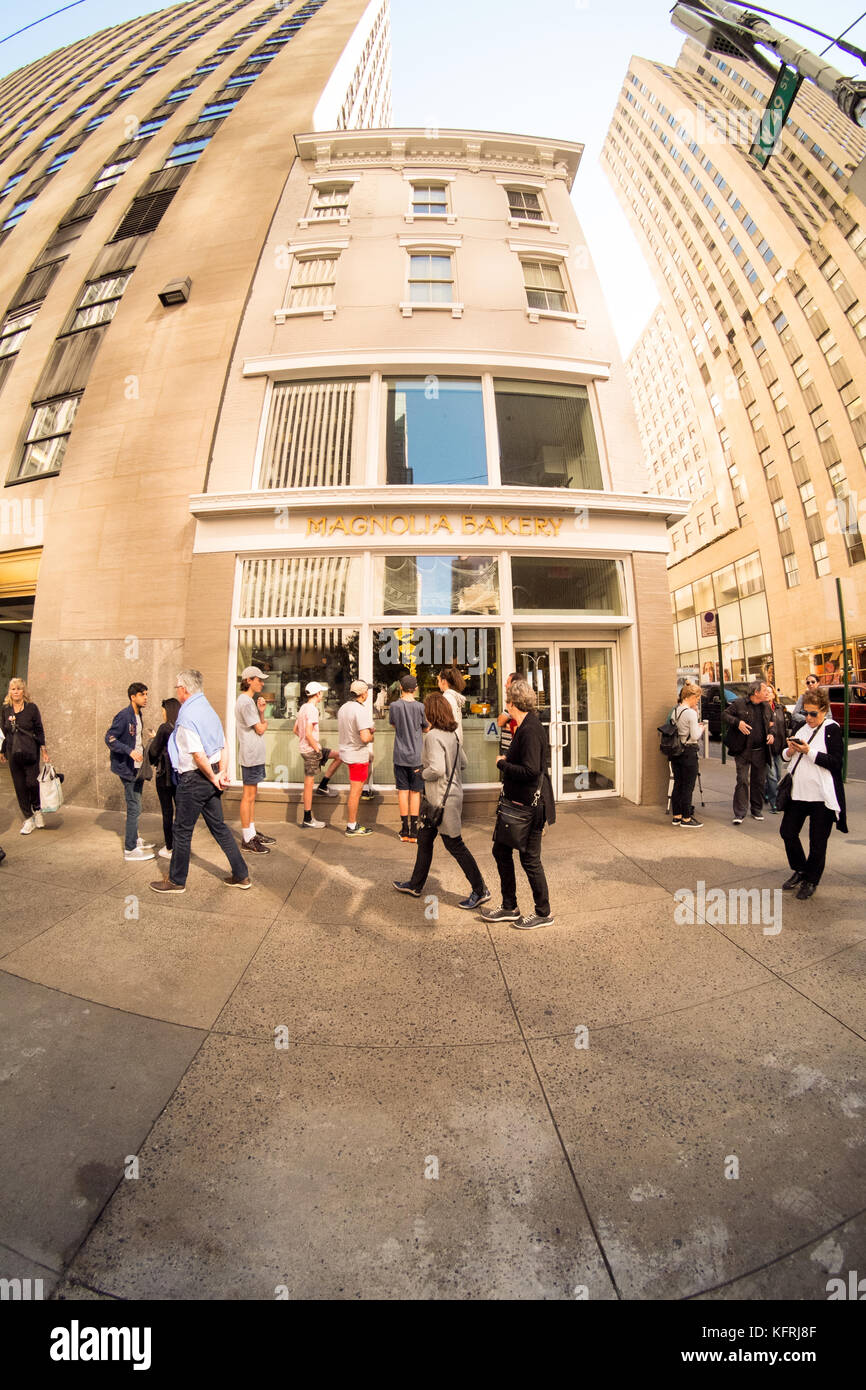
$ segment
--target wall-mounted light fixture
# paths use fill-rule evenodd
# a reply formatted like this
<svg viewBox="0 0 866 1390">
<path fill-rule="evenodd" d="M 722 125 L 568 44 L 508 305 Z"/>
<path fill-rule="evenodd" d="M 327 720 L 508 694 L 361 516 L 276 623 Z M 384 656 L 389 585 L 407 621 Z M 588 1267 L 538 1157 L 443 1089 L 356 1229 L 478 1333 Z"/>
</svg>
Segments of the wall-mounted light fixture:
<svg viewBox="0 0 866 1390">
<path fill-rule="evenodd" d="M 191 278 L 187 278 L 171 280 L 160 292 L 158 296 L 161 303 L 166 307 L 184 303 L 189 299 L 191 288 Z"/>
</svg>

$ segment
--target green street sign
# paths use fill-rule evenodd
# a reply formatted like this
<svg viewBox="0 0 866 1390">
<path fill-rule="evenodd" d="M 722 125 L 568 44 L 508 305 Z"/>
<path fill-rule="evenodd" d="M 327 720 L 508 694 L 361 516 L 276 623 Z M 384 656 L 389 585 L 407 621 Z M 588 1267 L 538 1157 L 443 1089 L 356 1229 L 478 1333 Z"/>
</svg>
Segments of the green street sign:
<svg viewBox="0 0 866 1390">
<path fill-rule="evenodd" d="M 793 68 L 783 65 L 780 71 L 760 124 L 758 132 L 750 148 L 750 153 L 763 169 L 766 166 L 779 140 L 781 133 L 802 81 L 802 76 Z"/>
</svg>

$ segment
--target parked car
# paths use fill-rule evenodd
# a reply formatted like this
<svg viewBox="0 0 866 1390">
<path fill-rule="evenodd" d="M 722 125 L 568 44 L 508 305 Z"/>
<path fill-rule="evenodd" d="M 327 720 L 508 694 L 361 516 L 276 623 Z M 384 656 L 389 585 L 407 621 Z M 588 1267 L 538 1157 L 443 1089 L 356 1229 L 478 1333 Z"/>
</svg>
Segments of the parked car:
<svg viewBox="0 0 866 1390">
<path fill-rule="evenodd" d="M 852 683 L 849 687 L 849 733 L 854 734 L 866 734 L 866 683 Z M 828 687 L 832 717 L 844 728 L 844 688 L 841 684 Z"/>
<path fill-rule="evenodd" d="M 702 685 L 701 706 L 700 718 L 708 723 L 710 739 L 719 739 L 721 730 L 721 710 L 720 687 L 718 683 L 707 683 Z M 726 681 L 724 685 L 726 704 L 730 704 L 736 699 L 747 694 L 750 687 L 751 682 L 730 682 Z"/>
</svg>

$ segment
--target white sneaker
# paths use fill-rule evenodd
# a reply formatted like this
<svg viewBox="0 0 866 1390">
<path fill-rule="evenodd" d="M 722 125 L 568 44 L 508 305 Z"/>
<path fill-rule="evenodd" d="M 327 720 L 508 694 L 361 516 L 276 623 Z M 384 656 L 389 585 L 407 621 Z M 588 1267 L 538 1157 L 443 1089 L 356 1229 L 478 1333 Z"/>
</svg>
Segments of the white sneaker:
<svg viewBox="0 0 866 1390">
<path fill-rule="evenodd" d="M 301 824 L 302 828 L 310 828 L 319 829 L 325 827 L 325 823 L 315 819 L 312 819 L 308 821 L 304 820 Z"/>
<path fill-rule="evenodd" d="M 20 832 L 23 836 L 32 833 L 34 826 L 34 818 L 30 816 L 23 824 Z"/>
<path fill-rule="evenodd" d="M 155 848 L 155 844 L 151 842 L 144 842 L 140 835 L 137 839 L 136 849 L 152 850 Z"/>
<path fill-rule="evenodd" d="M 159 857 L 170 860 L 172 856 L 172 851 L 165 846 L 158 851 Z"/>
<path fill-rule="evenodd" d="M 45 824 L 42 812 L 38 811 L 34 813 L 33 821 L 34 819 L 35 828 L 45 828 Z"/>
<path fill-rule="evenodd" d="M 155 857 L 152 851 L 137 847 L 133 851 L 124 850 L 124 856 L 125 860 L 135 862 L 152 860 Z"/>
</svg>

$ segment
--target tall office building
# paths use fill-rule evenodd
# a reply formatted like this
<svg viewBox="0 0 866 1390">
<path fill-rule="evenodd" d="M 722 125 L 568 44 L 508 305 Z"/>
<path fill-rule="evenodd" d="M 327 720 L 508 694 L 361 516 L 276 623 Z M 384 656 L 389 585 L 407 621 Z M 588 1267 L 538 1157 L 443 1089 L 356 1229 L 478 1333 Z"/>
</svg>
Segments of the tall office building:
<svg viewBox="0 0 866 1390">
<path fill-rule="evenodd" d="M 193 4 L 99 37 L 0 84 L 5 106 L 4 378 L 1 401 L 10 519 L 44 521 L 44 535 L 18 536 L 3 553 L 9 610 L 35 602 L 29 676 L 74 798 L 118 805 L 102 736 L 132 680 L 145 681 L 157 706 L 184 664 L 199 667 L 229 733 L 232 775 L 238 776 L 232 720 L 240 670 L 254 663 L 267 673 L 267 775 L 256 813 L 282 815 L 303 773 L 291 727 L 305 684 L 314 676 L 328 687 L 321 728 L 335 744 L 334 712 L 358 674 L 375 683 L 379 716 L 387 688 L 408 669 L 426 692 L 453 659 L 469 674 L 463 727 L 471 795 L 497 795 L 498 714 L 506 674 L 527 671 L 551 731 L 557 796 L 659 800 L 666 790 L 654 732 L 670 703 L 674 666 L 666 575 L 667 525 L 686 505 L 648 495 L 623 365 L 569 196 L 583 147 L 539 138 L 474 132 L 389 129 L 388 6 L 359 0 L 320 0 L 298 8 L 252 4 L 214 13 Z M 376 784 L 394 783 L 387 714 L 377 728 Z M 30 131 L 27 112 L 47 89 L 56 108 Z M 24 633 L 6 659 L 21 669 Z"/>
<path fill-rule="evenodd" d="M 388 0 L 309 0 L 305 3 L 203 0 L 144 16 L 55 53 L 0 81 L 0 441 L 6 471 L 0 531 L 0 680 L 27 673 L 46 717 L 49 741 L 70 774 L 69 786 L 85 799 L 101 799 L 114 782 L 94 748 L 133 679 L 143 679 L 158 697 L 171 693 L 177 659 L 196 620 L 188 605 L 193 529 L 188 497 L 203 487 L 228 363 L 257 263 L 291 166 L 296 131 L 380 125 L 390 120 L 390 36 Z"/>
<path fill-rule="evenodd" d="M 861 526 L 866 527 L 866 413 L 861 395 L 866 347 L 866 208 L 848 184 L 866 153 L 866 135 L 810 83 L 804 81 L 769 166 L 762 172 L 747 154 L 772 84 L 746 61 L 708 52 L 689 40 L 674 67 L 635 58 L 630 65 L 603 149 L 602 162 L 660 287 L 661 302 L 628 361 L 652 491 L 690 501 L 689 513 L 672 528 L 669 567 L 679 665 L 715 674 L 715 638 L 701 636 L 699 614 L 712 608 L 720 611 L 725 669 L 732 679 L 769 673 L 783 690 L 792 691 L 809 669 L 830 682 L 841 667 L 842 645 L 834 577 L 843 576 L 851 669 L 866 680 L 866 567 Z"/>
</svg>

